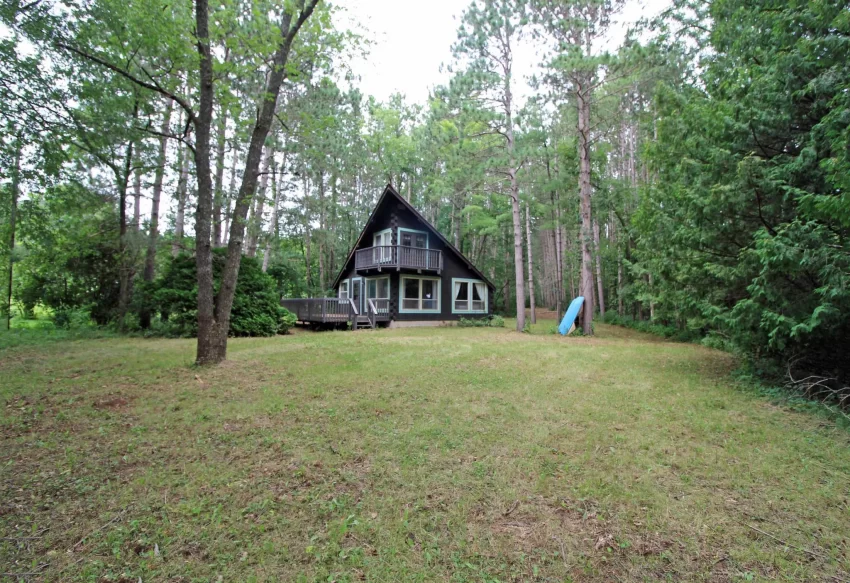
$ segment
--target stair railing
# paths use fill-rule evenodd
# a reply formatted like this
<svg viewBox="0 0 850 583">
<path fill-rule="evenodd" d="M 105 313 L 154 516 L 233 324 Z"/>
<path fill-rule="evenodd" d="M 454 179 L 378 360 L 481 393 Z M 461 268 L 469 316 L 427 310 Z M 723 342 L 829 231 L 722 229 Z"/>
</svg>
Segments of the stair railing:
<svg viewBox="0 0 850 583">
<path fill-rule="evenodd" d="M 377 307 L 375 303 L 374 299 L 368 299 L 368 318 L 372 329 L 376 328 L 376 324 L 378 313 Z"/>
</svg>

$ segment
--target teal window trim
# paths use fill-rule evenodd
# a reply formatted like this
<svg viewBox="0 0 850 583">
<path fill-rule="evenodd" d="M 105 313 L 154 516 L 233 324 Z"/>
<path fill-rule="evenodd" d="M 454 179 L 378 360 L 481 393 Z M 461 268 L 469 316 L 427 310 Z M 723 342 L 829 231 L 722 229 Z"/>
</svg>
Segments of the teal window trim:
<svg viewBox="0 0 850 583">
<path fill-rule="evenodd" d="M 430 249 L 430 234 L 426 231 L 412 229 L 400 227 L 398 229 L 399 232 L 398 237 L 398 244 L 401 245 L 402 238 L 401 235 L 403 232 L 423 234 L 425 235 L 426 243 L 426 249 Z"/>
<path fill-rule="evenodd" d="M 338 289 L 338 298 L 342 299 L 342 287 L 345 283 L 345 287 L 346 299 L 348 299 L 350 290 L 350 282 L 348 278 L 345 279 L 340 281 L 340 285 Z"/>
<path fill-rule="evenodd" d="M 364 287 L 365 295 L 366 299 L 390 299 L 391 295 L 391 291 L 390 286 L 391 285 L 390 278 L 387 274 L 383 276 L 373 276 L 364 278 Z M 369 297 L 368 293 L 369 287 L 367 282 L 372 281 L 382 280 L 382 279 L 387 280 L 387 298 L 373 298 Z"/>
<path fill-rule="evenodd" d="M 461 278 L 452 278 L 451 283 L 451 298 L 452 314 L 487 314 L 489 310 L 489 290 L 485 282 L 479 279 Z M 483 310 L 457 310 L 455 306 L 455 283 L 457 282 L 461 283 L 465 282 L 469 284 L 468 289 L 471 295 L 473 285 L 477 283 L 484 284 L 485 293 L 483 294 L 484 308 Z M 467 301 L 471 301 L 471 296 L 468 296 L 469 300 Z"/>
<path fill-rule="evenodd" d="M 437 313 L 441 313 L 442 278 L 436 277 L 429 277 L 406 275 L 401 275 L 399 279 L 399 313 L 410 314 L 415 314 L 419 313 L 424 314 Z M 404 308 L 404 279 L 428 280 L 437 282 L 437 289 L 436 293 L 437 309 L 408 309 Z M 422 287 L 420 283 L 419 290 L 419 300 L 421 306 L 422 294 Z"/>
</svg>

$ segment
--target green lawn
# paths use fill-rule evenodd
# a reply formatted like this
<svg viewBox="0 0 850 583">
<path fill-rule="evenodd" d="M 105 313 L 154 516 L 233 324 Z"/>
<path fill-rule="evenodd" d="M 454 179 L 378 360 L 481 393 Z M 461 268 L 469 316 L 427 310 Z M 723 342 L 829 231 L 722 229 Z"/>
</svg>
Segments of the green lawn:
<svg viewBox="0 0 850 583">
<path fill-rule="evenodd" d="M 0 537 L 0 571 L 40 573 L 32 581 L 412 581 L 612 581 L 847 580 L 850 569 L 850 433 L 819 417 L 787 411 L 735 387 L 728 374 L 735 364 L 729 355 L 694 345 L 668 343 L 627 330 L 599 325 L 597 338 L 563 338 L 545 333 L 548 321 L 529 336 L 502 329 L 442 328 L 296 334 L 277 338 L 231 340 L 228 363 L 208 370 L 192 367 L 194 341 L 110 338 L 14 347 L 0 352 Z"/>
</svg>

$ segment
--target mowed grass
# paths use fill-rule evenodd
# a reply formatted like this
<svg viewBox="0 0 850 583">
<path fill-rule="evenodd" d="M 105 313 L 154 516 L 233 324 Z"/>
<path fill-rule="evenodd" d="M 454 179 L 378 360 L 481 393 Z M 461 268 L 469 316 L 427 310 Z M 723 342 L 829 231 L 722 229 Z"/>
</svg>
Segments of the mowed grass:
<svg viewBox="0 0 850 583">
<path fill-rule="evenodd" d="M 847 580 L 850 569 L 850 433 L 819 417 L 786 411 L 736 387 L 728 374 L 736 364 L 730 355 L 693 345 L 668 343 L 630 331 L 599 325 L 596 338 L 570 338 L 497 329 L 438 328 L 296 334 L 277 338 L 231 340 L 228 363 L 212 368 L 193 368 L 194 341 L 109 338 L 14 348 L 0 353 L 0 479 L 0 572 L 31 573 L 30 581 L 505 581 L 626 581 Z"/>
</svg>

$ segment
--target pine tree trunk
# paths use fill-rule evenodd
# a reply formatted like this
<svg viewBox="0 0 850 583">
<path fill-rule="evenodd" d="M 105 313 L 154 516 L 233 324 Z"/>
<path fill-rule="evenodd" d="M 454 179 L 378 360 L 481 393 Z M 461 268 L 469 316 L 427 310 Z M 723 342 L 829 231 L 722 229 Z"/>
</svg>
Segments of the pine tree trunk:
<svg viewBox="0 0 850 583">
<path fill-rule="evenodd" d="M 272 216 L 268 236 L 266 240 L 263 255 L 262 272 L 267 272 L 270 263 L 272 242 L 277 236 L 279 220 L 279 208 L 282 189 L 278 186 L 276 169 L 273 169 L 271 179 L 272 179 L 273 201 Z M 286 167 L 286 152 L 284 149 L 284 157 L 283 162 L 280 167 L 283 172 Z"/>
<path fill-rule="evenodd" d="M 324 177 L 324 173 L 321 169 L 318 173 L 319 213 L 319 225 L 320 233 L 318 254 L 319 266 L 319 284 L 322 296 L 326 294 L 325 246 L 327 237 L 325 203 Z"/>
<path fill-rule="evenodd" d="M 596 255 L 596 274 L 598 299 L 598 303 L 601 317 L 605 317 L 605 303 L 603 281 L 602 262 L 600 242 L 600 232 L 598 220 L 594 218 L 593 221 L 593 229 L 594 243 Z"/>
<path fill-rule="evenodd" d="M 223 188 L 224 163 L 225 153 L 227 122 L 227 109 L 221 104 L 219 112 L 219 116 L 217 126 L 217 144 L 215 170 L 214 195 L 212 220 L 213 224 L 213 246 L 216 247 L 223 245 L 222 236 L 222 210 L 224 197 Z"/>
<path fill-rule="evenodd" d="M 17 209 L 20 187 L 20 173 L 22 149 L 22 141 L 19 133 L 15 140 L 15 161 L 13 169 L 11 185 L 11 203 L 9 215 L 9 227 L 10 231 L 9 238 L 8 274 L 7 286 L 6 309 L 7 321 L 7 330 L 10 330 L 12 316 L 11 312 L 13 284 L 14 256 L 16 229 Z"/>
<path fill-rule="evenodd" d="M 131 139 L 127 145 L 123 169 L 115 169 L 116 180 L 117 184 L 119 205 L 119 284 L 118 310 L 117 317 L 119 330 L 124 332 L 126 316 L 131 298 L 132 282 L 135 271 L 135 257 L 131 254 L 127 241 L 127 194 L 133 166 L 134 143 Z M 139 104 L 137 100 L 134 104 L 132 117 L 134 121 L 138 118 Z"/>
<path fill-rule="evenodd" d="M 171 253 L 173 257 L 177 257 L 183 249 L 183 244 L 186 202 L 188 197 L 189 157 L 186 153 L 185 147 L 181 146 L 178 151 L 178 164 L 179 174 L 178 183 L 176 191 L 177 207 L 175 221 L 174 239 L 172 243 Z"/>
<path fill-rule="evenodd" d="M 590 99 L 589 90 L 580 87 L 576 93 L 578 114 L 577 130 L 578 138 L 580 207 L 581 227 L 580 247 L 581 251 L 581 294 L 584 298 L 583 311 L 583 334 L 588 335 L 592 334 L 593 302 L 593 283 L 591 246 L 593 238 L 591 214 L 591 172 L 589 139 L 590 127 Z M 583 78 L 583 84 L 586 88 L 591 82 Z"/>
<path fill-rule="evenodd" d="M 526 229 L 528 267 L 528 285 L 530 305 L 530 318 L 531 324 L 536 324 L 536 315 L 535 294 L 533 272 L 533 261 L 532 240 L 529 206 L 526 202 L 526 218 L 525 223 Z"/>
<path fill-rule="evenodd" d="M 231 211 L 230 200 L 235 199 L 237 168 L 239 157 L 239 144 L 234 136 L 231 145 L 233 152 L 229 183 L 228 193 L 223 202 L 224 206 L 224 228 L 222 234 L 223 240 L 222 245 L 227 244 L 229 235 L 231 220 Z"/>
<path fill-rule="evenodd" d="M 137 149 L 133 172 L 134 176 L 133 185 L 133 211 L 132 224 L 135 231 L 140 231 L 141 225 L 140 203 L 141 199 L 142 169 L 141 168 L 142 163 L 139 151 Z"/>
<path fill-rule="evenodd" d="M 168 138 L 164 135 L 169 131 L 173 103 L 169 98 L 163 117 L 163 122 L 160 131 L 159 145 L 152 196 L 151 216 L 149 226 L 148 242 L 143 273 L 143 280 L 148 283 L 154 282 L 155 266 L 158 238 L 158 226 L 159 210 L 167 153 Z M 144 329 L 150 328 L 151 314 L 146 301 L 145 305 L 140 312 L 140 326 Z"/>
<path fill-rule="evenodd" d="M 266 147 L 266 155 L 263 161 L 259 187 L 256 197 L 251 219 L 249 222 L 248 239 L 246 247 L 246 255 L 250 257 L 255 257 L 257 251 L 259 238 L 262 228 L 262 223 L 269 178 L 269 171 L 274 155 L 274 148 Z"/>
</svg>

